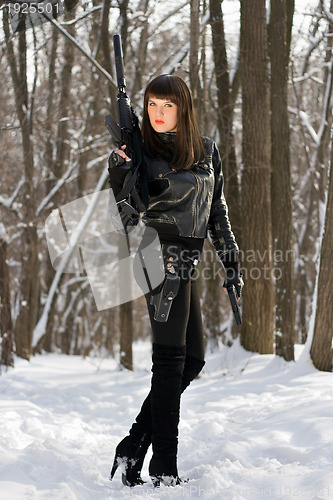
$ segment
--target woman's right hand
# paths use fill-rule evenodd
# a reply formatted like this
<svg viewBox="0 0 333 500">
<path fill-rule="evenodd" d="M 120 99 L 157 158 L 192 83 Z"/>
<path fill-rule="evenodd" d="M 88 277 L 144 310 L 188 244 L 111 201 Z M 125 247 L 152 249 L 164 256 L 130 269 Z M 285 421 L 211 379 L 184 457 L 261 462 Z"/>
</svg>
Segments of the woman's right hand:
<svg viewBox="0 0 333 500">
<path fill-rule="evenodd" d="M 130 162 L 131 160 L 126 154 L 124 151 L 126 149 L 126 145 L 123 145 L 120 150 L 117 148 L 111 152 L 109 159 L 109 166 L 112 168 L 122 166 L 126 163 L 124 162 Z"/>
</svg>

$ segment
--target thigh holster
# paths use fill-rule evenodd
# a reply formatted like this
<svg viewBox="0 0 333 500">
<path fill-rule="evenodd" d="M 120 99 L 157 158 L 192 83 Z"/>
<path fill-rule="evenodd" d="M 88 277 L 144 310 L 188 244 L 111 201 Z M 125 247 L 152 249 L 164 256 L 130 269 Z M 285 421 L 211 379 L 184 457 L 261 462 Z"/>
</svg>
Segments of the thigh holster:
<svg viewBox="0 0 333 500">
<path fill-rule="evenodd" d="M 180 284 L 180 276 L 179 276 L 181 252 L 180 247 L 173 244 L 162 244 L 162 251 L 164 263 L 165 275 L 164 280 L 157 291 L 158 292 L 151 295 L 150 304 L 155 307 L 154 320 L 161 322 L 167 322 L 172 303 L 178 292 Z"/>
</svg>

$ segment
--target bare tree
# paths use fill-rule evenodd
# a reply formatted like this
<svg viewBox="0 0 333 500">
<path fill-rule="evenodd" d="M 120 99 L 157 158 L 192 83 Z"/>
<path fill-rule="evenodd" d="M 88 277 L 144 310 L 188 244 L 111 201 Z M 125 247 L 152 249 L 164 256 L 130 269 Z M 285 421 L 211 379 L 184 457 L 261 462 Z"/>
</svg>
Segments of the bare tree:
<svg viewBox="0 0 333 500">
<path fill-rule="evenodd" d="M 200 110 L 201 96 L 199 76 L 199 55 L 200 33 L 199 19 L 200 15 L 200 0 L 191 0 L 190 30 L 190 46 L 189 65 L 189 69 L 190 87 L 192 92 L 194 104 L 198 117 L 200 117 Z"/>
<path fill-rule="evenodd" d="M 14 366 L 13 353 L 13 342 L 11 312 L 10 290 L 9 275 L 7 259 L 7 243 L 0 233 L 0 365 L 10 366 Z M 1 229 L 2 223 L 0 223 L 0 232 L 2 228 Z"/>
<path fill-rule="evenodd" d="M 22 166 L 23 176 L 20 196 L 23 201 L 19 215 L 21 222 L 21 266 L 20 287 L 17 298 L 18 312 L 15 324 L 15 333 L 16 351 L 18 355 L 26 359 L 30 358 L 33 328 L 36 323 L 39 303 L 39 274 L 40 268 L 39 255 L 39 244 L 35 214 L 35 194 L 34 183 L 35 179 L 33 143 L 32 136 L 32 123 L 34 100 L 29 97 L 27 77 L 27 49 L 26 30 L 21 30 L 18 35 L 18 48 L 15 54 L 13 39 L 10 34 L 7 11 L 3 15 L 3 22 L 7 51 L 7 58 L 11 73 L 16 105 L 16 112 L 19 120 L 23 151 Z"/>
<path fill-rule="evenodd" d="M 272 226 L 274 246 L 275 292 L 275 305 L 276 353 L 289 361 L 294 359 L 295 314 L 294 297 L 294 269 L 293 246 L 293 226 L 292 203 L 290 157 L 290 142 L 288 104 L 288 73 L 289 59 L 288 32 L 287 3 L 293 3 L 286 0 L 279 2 L 272 0 L 271 5 L 269 31 L 271 74 L 271 128 L 272 198 Z"/>
<path fill-rule="evenodd" d="M 134 98 L 142 89 L 144 76 L 146 72 L 147 56 L 147 51 L 149 31 L 149 0 L 142 0 L 140 9 L 142 13 L 141 16 L 140 38 L 133 55 L 136 62 L 135 72 L 136 76 L 131 87 L 131 94 Z"/>
<path fill-rule="evenodd" d="M 241 245 L 240 193 L 239 188 L 235 146 L 235 141 L 233 131 L 233 109 L 234 103 L 231 97 L 231 86 L 227 55 L 223 16 L 220 0 L 210 0 L 210 22 L 212 30 L 212 42 L 217 90 L 218 114 L 218 124 L 220 140 L 220 149 L 223 166 L 223 170 L 225 181 L 225 194 L 228 204 L 229 212 L 233 230 L 237 236 L 237 240 Z"/>
<path fill-rule="evenodd" d="M 330 132 L 332 121 L 331 104 L 333 84 L 332 73 L 332 49 L 333 1 L 330 6 L 330 13 L 325 10 L 324 3 L 320 2 L 318 13 L 314 15 L 309 32 L 309 46 L 306 52 L 299 77 L 293 77 L 295 95 L 296 109 L 290 110 L 297 115 L 303 144 L 306 167 L 300 187 L 301 192 L 299 196 L 303 201 L 297 200 L 302 208 L 302 224 L 297 229 L 297 244 L 298 254 L 296 275 L 297 305 L 296 311 L 303 340 L 306 339 L 315 281 L 315 256 L 323 222 L 320 215 L 320 208 L 324 202 L 327 183 L 327 167 L 329 158 Z M 308 84 L 312 73 L 317 73 L 321 75 L 320 82 L 317 88 Z M 324 25 L 328 20 L 328 26 Z M 323 58 L 317 57 L 323 54 Z M 305 109 L 310 109 L 306 113 Z"/>
<path fill-rule="evenodd" d="M 333 143 L 331 146 L 331 161 L 329 186 L 327 200 L 326 212 L 324 230 L 322 241 L 320 260 L 320 267 L 318 281 L 318 294 L 316 304 L 314 332 L 310 353 L 313 362 L 316 368 L 325 371 L 332 371 L 332 350 L 333 328 L 333 288 L 332 284 L 333 276 L 333 269 L 332 265 L 333 253 L 333 173 L 332 167 L 333 163 Z"/>
<path fill-rule="evenodd" d="M 243 139 L 242 208 L 242 247 L 245 257 L 243 264 L 245 265 L 244 273 L 246 286 L 243 298 L 243 323 L 241 335 L 241 343 L 246 349 L 263 353 L 273 353 L 273 326 L 274 312 L 272 266 L 272 249 L 270 179 L 271 174 L 270 159 L 269 89 L 268 73 L 267 33 L 265 0 L 241 0 L 241 35 L 242 81 Z"/>
</svg>

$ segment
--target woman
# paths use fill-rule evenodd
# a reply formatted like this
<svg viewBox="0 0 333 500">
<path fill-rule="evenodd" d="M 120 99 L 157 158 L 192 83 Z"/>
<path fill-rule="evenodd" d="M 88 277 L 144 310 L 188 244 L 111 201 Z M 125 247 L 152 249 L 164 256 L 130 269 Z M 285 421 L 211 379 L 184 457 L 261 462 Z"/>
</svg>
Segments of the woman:
<svg viewBox="0 0 333 500">
<path fill-rule="evenodd" d="M 153 454 L 149 466 L 149 473 L 154 485 L 166 484 L 175 485 L 180 483 L 177 467 L 177 453 L 180 398 L 182 392 L 200 372 L 204 365 L 204 340 L 199 299 L 196 282 L 191 276 L 194 265 L 198 260 L 208 231 L 226 271 L 226 284 L 233 283 L 240 298 L 242 285 L 238 257 L 238 248 L 229 223 L 227 208 L 223 193 L 223 181 L 221 160 L 216 145 L 211 139 L 201 137 L 194 113 L 192 98 L 188 87 L 180 77 L 173 75 L 161 75 L 149 83 L 145 92 L 142 129 L 148 177 L 149 205 L 143 219 L 147 227 L 152 227 L 158 232 L 163 253 L 166 279 L 177 272 L 180 277 L 178 292 L 173 300 L 167 321 L 156 321 L 156 312 L 151 302 L 151 293 L 146 296 L 153 336 L 152 373 L 151 389 L 128 435 L 119 443 L 111 472 L 111 480 L 118 466 L 123 465 L 123 484 L 131 486 L 142 484 L 141 471 L 148 446 L 152 444 Z M 120 191 L 129 168 L 130 159 L 123 148 L 114 151 L 109 158 L 110 184 L 116 194 Z"/>
</svg>

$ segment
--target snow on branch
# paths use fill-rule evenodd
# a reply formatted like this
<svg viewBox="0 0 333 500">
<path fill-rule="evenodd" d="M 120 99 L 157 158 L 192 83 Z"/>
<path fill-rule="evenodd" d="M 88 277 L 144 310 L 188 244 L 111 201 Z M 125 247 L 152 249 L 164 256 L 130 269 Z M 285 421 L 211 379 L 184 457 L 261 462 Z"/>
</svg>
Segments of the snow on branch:
<svg viewBox="0 0 333 500">
<path fill-rule="evenodd" d="M 187 55 L 190 49 L 190 44 L 188 41 L 178 52 L 172 60 L 170 64 L 168 66 L 164 67 L 163 72 L 167 74 L 170 74 L 177 70 L 177 69 L 181 63 Z M 200 26 L 200 35 L 204 29 L 209 21 L 210 19 L 210 12 L 207 12 L 201 21 Z"/>
<path fill-rule="evenodd" d="M 166 14 L 166 16 L 162 18 L 154 28 L 154 30 L 151 36 L 148 37 L 148 42 L 152 39 L 153 35 L 155 35 L 157 31 L 165 22 L 176 14 L 180 11 L 191 2 L 188 0 L 187 0 L 182 4 L 178 6 L 178 7 Z"/>
<path fill-rule="evenodd" d="M 299 110 L 296 108 L 289 107 L 289 112 L 300 117 L 303 125 L 306 129 L 310 135 L 316 146 L 319 146 L 320 142 L 320 141 L 319 137 L 317 133 L 314 129 L 309 120 L 309 118 L 307 114 L 303 111 Z"/>
<path fill-rule="evenodd" d="M 4 225 L 0 220 L 0 240 L 7 241 L 8 237 L 5 226 Z"/>
<path fill-rule="evenodd" d="M 329 23 L 333 24 L 333 17 L 332 13 L 330 13 L 327 9 L 325 4 L 324 1 L 321 1 L 320 4 L 321 9 L 324 15 L 328 21 Z"/>
<path fill-rule="evenodd" d="M 174 58 L 168 66 L 164 68 L 163 72 L 166 74 L 170 74 L 177 70 L 179 66 L 184 59 L 187 55 L 190 49 L 190 43 L 188 42 L 179 50 Z"/>
<path fill-rule="evenodd" d="M 327 81 L 325 91 L 323 109 L 321 122 L 319 128 L 318 135 L 318 139 L 320 143 L 321 141 L 329 122 L 329 115 L 331 112 L 331 108 L 332 86 L 332 74 L 333 56 L 331 56 L 331 60 L 327 65 Z"/>
<path fill-rule="evenodd" d="M 75 168 L 77 167 L 77 163 L 74 163 L 76 164 L 70 166 L 67 170 L 63 177 L 59 179 L 55 185 L 41 202 L 38 207 L 36 211 L 36 212 L 37 217 L 48 204 L 53 197 L 61 188 L 66 182 Z"/>
<path fill-rule="evenodd" d="M 70 26 L 75 24 L 79 21 L 90 15 L 90 14 L 94 12 L 102 9 L 102 7 L 100 4 L 99 6 L 95 6 L 80 15 L 74 19 L 69 21 L 65 21 L 61 23 L 60 22 L 61 26 Z"/>
<path fill-rule="evenodd" d="M 84 56 L 90 60 L 90 61 L 103 76 L 113 85 L 116 90 L 117 88 L 112 77 L 98 62 L 87 50 L 80 45 L 78 41 L 59 24 L 56 20 L 49 16 L 44 12 L 41 14 L 48 19 L 53 25 L 73 43 L 81 52 Z"/>
<path fill-rule="evenodd" d="M 323 80 L 318 77 L 314 76 L 317 74 L 321 71 L 321 68 L 312 68 L 311 70 L 306 72 L 307 73 L 303 73 L 298 77 L 293 77 L 293 82 L 296 83 L 301 83 L 309 79 L 313 80 L 322 85 L 324 84 Z"/>
<path fill-rule="evenodd" d="M 23 177 L 19 182 L 15 190 L 10 198 L 6 198 L 1 195 L 0 196 L 0 205 L 4 206 L 6 208 L 12 208 L 13 204 L 15 201 L 19 193 L 19 192 L 25 181 L 25 180 Z"/>
</svg>

